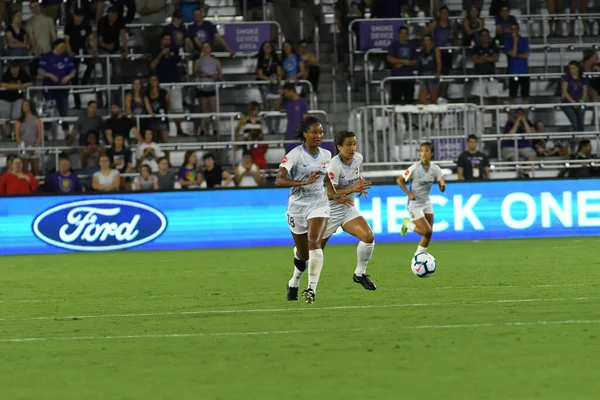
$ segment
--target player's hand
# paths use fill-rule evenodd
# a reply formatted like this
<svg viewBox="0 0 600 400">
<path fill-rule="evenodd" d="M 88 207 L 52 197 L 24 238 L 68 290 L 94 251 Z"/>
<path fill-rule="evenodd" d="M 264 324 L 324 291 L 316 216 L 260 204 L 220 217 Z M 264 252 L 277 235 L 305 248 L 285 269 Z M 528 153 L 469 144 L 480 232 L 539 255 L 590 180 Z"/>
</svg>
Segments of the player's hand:
<svg viewBox="0 0 600 400">
<path fill-rule="evenodd" d="M 353 199 L 343 195 L 336 194 L 333 198 L 336 201 L 342 204 L 344 204 L 348 206 L 353 206 L 354 204 L 354 203 Z"/>
<path fill-rule="evenodd" d="M 353 188 L 353 191 L 356 192 L 361 193 L 365 193 L 371 187 L 371 183 L 370 181 L 366 181 L 361 177 L 359 177 Z"/>
<path fill-rule="evenodd" d="M 446 186 L 444 178 L 440 178 L 439 183 L 439 187 L 441 192 L 444 192 L 446 188 Z"/>
<path fill-rule="evenodd" d="M 317 181 L 317 180 L 320 176 L 323 173 L 319 170 L 315 170 L 305 182 L 306 185 L 309 185 Z"/>
<path fill-rule="evenodd" d="M 412 193 L 409 193 L 408 196 L 411 201 L 415 201 L 416 200 L 416 196 Z"/>
</svg>

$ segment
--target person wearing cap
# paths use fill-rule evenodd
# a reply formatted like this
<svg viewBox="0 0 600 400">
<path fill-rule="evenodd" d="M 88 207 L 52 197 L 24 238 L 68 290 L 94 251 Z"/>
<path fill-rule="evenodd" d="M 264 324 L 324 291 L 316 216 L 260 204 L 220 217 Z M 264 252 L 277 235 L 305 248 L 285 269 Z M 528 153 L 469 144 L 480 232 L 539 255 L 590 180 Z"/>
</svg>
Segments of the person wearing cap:
<svg viewBox="0 0 600 400">
<path fill-rule="evenodd" d="M 53 50 L 43 55 L 40 61 L 39 70 L 39 75 L 43 77 L 43 86 L 54 87 L 69 86 L 76 73 L 75 67 L 72 59 L 66 50 L 66 45 L 64 39 L 56 39 L 53 44 Z M 69 89 L 46 89 L 44 96 L 47 100 L 54 100 L 60 116 L 64 117 L 68 116 L 69 105 L 68 101 Z M 63 121 L 62 128 L 66 133 L 68 129 L 67 121 Z"/>
<path fill-rule="evenodd" d="M 30 66 L 30 73 L 34 81 L 36 77 L 40 58 L 44 54 L 53 50 L 52 44 L 57 38 L 56 30 L 53 20 L 47 16 L 41 13 L 40 3 L 36 0 L 30 1 L 30 7 L 32 15 L 27 22 L 26 29 L 31 49 L 35 55 L 35 58 Z"/>
<path fill-rule="evenodd" d="M 89 23 L 84 20 L 84 10 L 80 8 L 73 12 L 73 20 L 66 24 L 64 31 L 64 36 L 67 49 L 74 62 L 75 70 L 79 72 L 79 65 L 83 62 L 86 66 L 84 74 L 80 82 L 77 73 L 73 80 L 73 84 L 78 85 L 78 84 L 85 85 L 89 83 L 93 69 L 94 63 L 92 58 L 82 58 L 76 56 L 88 56 L 90 53 L 89 48 L 95 57 L 97 54 L 96 41 Z M 74 94 L 75 108 L 81 108 L 80 94 Z"/>
<path fill-rule="evenodd" d="M 0 87 L 8 90 L 0 91 L 0 118 L 6 121 L 4 125 L 4 133 L 6 137 L 10 137 L 11 126 L 9 121 L 19 119 L 21 107 L 25 94 L 25 88 L 32 86 L 32 82 L 28 74 L 23 70 L 17 61 L 12 61 L 8 69 L 1 77 Z"/>
<path fill-rule="evenodd" d="M 124 19 L 124 23 L 128 24 L 132 23 L 135 17 L 136 13 L 136 0 L 109 0 L 111 5 L 108 9 L 114 9 L 118 16 Z M 104 12 L 104 0 L 97 0 L 96 15 L 96 22 L 99 22 Z M 127 11 L 125 14 L 124 12 L 126 7 Z"/>
<path fill-rule="evenodd" d="M 188 36 L 188 32 L 186 27 L 183 23 L 183 15 L 181 11 L 177 10 L 172 14 L 171 23 L 166 26 L 165 31 L 170 35 L 171 39 L 171 51 L 176 54 L 180 54 L 181 50 L 185 51 L 186 45 L 189 49 L 194 48 L 190 38 Z"/>
<path fill-rule="evenodd" d="M 228 45 L 223 38 L 218 32 L 216 26 L 211 22 L 204 19 L 205 16 L 203 8 L 196 8 L 193 13 L 194 17 L 194 23 L 189 28 L 189 35 L 196 50 L 202 52 L 202 42 L 208 42 L 213 49 L 214 47 L 214 42 L 215 38 L 232 56 L 236 53 Z"/>
</svg>

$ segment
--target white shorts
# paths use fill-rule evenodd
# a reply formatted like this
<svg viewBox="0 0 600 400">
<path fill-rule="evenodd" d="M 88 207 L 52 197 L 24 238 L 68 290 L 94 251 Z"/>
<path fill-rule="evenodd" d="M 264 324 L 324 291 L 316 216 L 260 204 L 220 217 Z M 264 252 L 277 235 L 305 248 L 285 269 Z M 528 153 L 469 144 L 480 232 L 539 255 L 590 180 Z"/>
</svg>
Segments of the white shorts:
<svg viewBox="0 0 600 400">
<path fill-rule="evenodd" d="M 425 217 L 425 214 L 433 214 L 433 208 L 431 203 L 426 203 L 416 204 L 412 202 L 409 205 L 408 210 L 412 221 L 414 221 Z"/>
<path fill-rule="evenodd" d="M 355 206 L 351 207 L 344 206 L 348 209 L 343 214 L 339 215 L 332 215 L 329 220 L 327 226 L 326 230 L 324 234 L 324 238 L 329 238 L 337 231 L 339 227 L 343 227 L 346 223 L 355 219 L 362 216 Z"/>
<path fill-rule="evenodd" d="M 471 95 L 479 97 L 479 96 L 484 97 L 498 97 L 500 93 L 500 83 L 496 81 L 492 81 L 485 79 L 481 81 L 478 79 L 474 82 Z"/>
<path fill-rule="evenodd" d="M 288 208 L 287 217 L 287 221 L 290 229 L 292 233 L 299 235 L 306 234 L 308 231 L 308 220 L 314 218 L 329 218 L 330 214 L 330 208 L 328 204 L 325 206 L 321 206 L 321 207 L 309 210 L 306 214 L 293 214 Z"/>
</svg>

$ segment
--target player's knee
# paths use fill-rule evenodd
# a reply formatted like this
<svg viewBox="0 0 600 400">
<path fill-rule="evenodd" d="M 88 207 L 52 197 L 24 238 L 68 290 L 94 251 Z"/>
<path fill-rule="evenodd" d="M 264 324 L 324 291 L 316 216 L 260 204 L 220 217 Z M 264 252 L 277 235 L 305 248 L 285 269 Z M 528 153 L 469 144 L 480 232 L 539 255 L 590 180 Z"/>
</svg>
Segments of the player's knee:
<svg viewBox="0 0 600 400">
<path fill-rule="evenodd" d="M 423 236 L 428 237 L 426 238 L 431 238 L 432 234 L 432 228 L 429 226 L 428 226 L 423 229 Z"/>
<path fill-rule="evenodd" d="M 362 241 L 365 243 L 366 243 L 370 244 L 374 242 L 374 235 L 372 231 L 369 231 L 365 234 L 364 234 L 362 239 L 360 240 Z"/>
<path fill-rule="evenodd" d="M 320 235 L 310 236 L 309 234 L 308 241 L 308 246 L 309 250 L 312 250 L 321 249 L 321 245 L 322 237 L 321 239 Z"/>
</svg>

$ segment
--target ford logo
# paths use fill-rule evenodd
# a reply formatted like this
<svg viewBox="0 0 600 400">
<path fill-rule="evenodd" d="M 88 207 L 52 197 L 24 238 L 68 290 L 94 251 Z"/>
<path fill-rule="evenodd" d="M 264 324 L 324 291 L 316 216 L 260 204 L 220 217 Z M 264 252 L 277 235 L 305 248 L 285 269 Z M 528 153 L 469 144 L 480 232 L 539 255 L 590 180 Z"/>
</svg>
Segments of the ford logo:
<svg viewBox="0 0 600 400">
<path fill-rule="evenodd" d="M 33 223 L 33 232 L 41 240 L 51 245 L 68 250 L 96 252 L 127 249 L 147 243 L 160 236 L 165 230 L 167 226 L 167 220 L 161 212 L 147 205 L 133 201 L 104 199 L 98 199 L 73 202 L 59 205 L 48 210 L 37 216 Z"/>
</svg>

